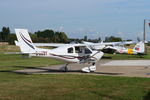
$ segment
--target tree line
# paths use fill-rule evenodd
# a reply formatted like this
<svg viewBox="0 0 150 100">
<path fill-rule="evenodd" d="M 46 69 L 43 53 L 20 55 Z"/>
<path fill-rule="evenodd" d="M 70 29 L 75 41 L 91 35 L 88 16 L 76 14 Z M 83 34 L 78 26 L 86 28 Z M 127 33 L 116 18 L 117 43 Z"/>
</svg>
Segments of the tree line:
<svg viewBox="0 0 150 100">
<path fill-rule="evenodd" d="M 32 33 L 31 32 L 29 33 L 31 37 L 33 42 L 38 43 L 66 43 L 68 42 L 68 38 L 65 32 L 60 32 L 56 31 L 56 32 L 52 30 L 46 29 L 47 30 L 39 31 Z M 14 40 L 17 40 L 16 35 L 15 33 L 11 33 L 9 27 L 4 27 L 3 27 L 1 32 L 0 30 L 0 42 L 8 42 L 10 44 L 14 44 Z"/>
<path fill-rule="evenodd" d="M 67 43 L 68 42 L 68 38 L 65 32 L 60 32 L 56 31 L 56 32 L 52 30 L 47 29 L 43 31 L 39 31 L 31 34 L 30 32 L 30 35 L 33 41 L 34 42 L 39 43 L 37 42 L 44 43 Z"/>
<path fill-rule="evenodd" d="M 69 43 L 73 41 L 76 42 L 81 43 L 83 41 L 96 42 L 94 43 L 99 42 L 101 41 L 101 37 L 99 37 L 96 39 L 88 39 L 87 36 L 85 36 L 81 39 L 75 38 L 68 38 L 68 37 L 65 32 L 62 32 L 54 31 L 51 29 L 46 29 L 42 31 L 38 31 L 33 33 L 29 33 L 31 37 L 33 42 L 38 43 Z M 3 27 L 1 32 L 0 30 L 0 42 L 8 42 L 10 44 L 14 44 L 14 40 L 17 40 L 15 33 L 11 33 L 9 27 Z M 119 37 L 109 36 L 111 37 L 105 37 L 105 40 L 103 41 L 108 42 L 116 42 L 121 41 L 123 40 Z"/>
</svg>

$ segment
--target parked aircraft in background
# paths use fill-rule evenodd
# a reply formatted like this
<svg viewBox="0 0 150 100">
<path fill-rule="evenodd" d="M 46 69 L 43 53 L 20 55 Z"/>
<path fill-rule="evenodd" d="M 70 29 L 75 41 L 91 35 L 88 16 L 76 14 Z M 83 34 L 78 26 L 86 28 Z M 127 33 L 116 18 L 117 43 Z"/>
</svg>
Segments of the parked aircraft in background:
<svg viewBox="0 0 150 100">
<path fill-rule="evenodd" d="M 132 41 L 122 42 L 124 43 L 118 42 L 114 42 L 102 43 L 98 43 L 84 42 L 86 41 L 82 42 L 86 44 L 92 49 L 101 50 L 102 52 L 107 53 L 114 54 L 112 53 L 125 54 L 130 54 L 141 55 L 145 53 L 145 43 L 142 41 L 138 42 L 133 49 L 129 49 L 124 47 L 125 44 L 132 44 L 136 43 Z"/>
<path fill-rule="evenodd" d="M 125 46 L 109 46 L 105 47 L 103 51 L 106 50 L 112 50 L 115 52 L 113 53 L 126 54 L 130 54 L 139 55 L 143 55 L 145 52 L 145 43 L 142 41 L 141 41 L 137 43 L 133 49 L 129 49 L 124 47 Z"/>
<path fill-rule="evenodd" d="M 63 68 L 64 71 L 68 71 L 67 66 L 69 63 L 87 63 L 91 64 L 91 66 L 85 67 L 81 69 L 84 72 L 88 72 L 95 71 L 96 69 L 96 62 L 100 60 L 103 55 L 103 52 L 97 50 L 93 50 L 89 48 L 86 44 L 69 44 L 58 46 L 57 48 L 51 49 L 44 49 L 36 47 L 33 43 L 29 35 L 28 30 L 24 29 L 15 29 L 15 32 L 17 36 L 18 42 L 16 40 L 16 45 L 20 47 L 21 53 L 26 55 L 27 53 L 30 56 L 43 57 L 47 57 L 52 58 L 66 62 L 66 64 Z"/>
<path fill-rule="evenodd" d="M 103 41 L 99 43 L 94 43 L 90 42 L 82 41 L 83 43 L 89 46 L 90 46 L 91 49 L 99 50 L 103 50 L 105 47 L 110 46 L 122 45 L 131 44 L 136 44 L 136 42 L 135 41 L 131 41 L 119 42 L 103 42 Z"/>
</svg>

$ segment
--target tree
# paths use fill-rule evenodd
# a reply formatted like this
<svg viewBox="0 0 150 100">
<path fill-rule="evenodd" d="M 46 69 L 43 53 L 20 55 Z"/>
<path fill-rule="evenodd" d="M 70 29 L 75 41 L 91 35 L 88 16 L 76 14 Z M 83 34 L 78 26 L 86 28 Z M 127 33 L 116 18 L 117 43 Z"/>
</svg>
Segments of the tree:
<svg viewBox="0 0 150 100">
<path fill-rule="evenodd" d="M 82 40 L 87 41 L 87 36 L 84 36 L 84 39 Z"/>
<path fill-rule="evenodd" d="M 45 33 L 47 32 L 48 40 L 48 42 L 53 42 L 54 32 L 53 30 L 46 30 Z"/>
<path fill-rule="evenodd" d="M 8 42 L 6 41 L 8 41 L 8 37 L 10 34 L 10 32 L 9 27 L 4 27 L 2 28 L 1 37 L 2 41 Z"/>
<path fill-rule="evenodd" d="M 0 32 L 0 42 L 2 42 L 2 34 L 1 36 L 2 32 Z"/>
<path fill-rule="evenodd" d="M 66 34 L 64 32 L 60 32 L 59 34 L 60 42 L 63 43 L 67 43 L 68 42 L 68 38 Z"/>
<path fill-rule="evenodd" d="M 31 38 L 34 44 L 35 43 L 41 42 L 37 36 L 37 34 L 30 34 Z"/>
<path fill-rule="evenodd" d="M 105 37 L 105 42 L 118 42 L 123 40 L 119 37 L 109 36 L 111 37 Z"/>
<path fill-rule="evenodd" d="M 35 34 L 36 34 L 38 38 L 45 38 L 43 39 L 47 40 L 47 42 L 53 42 L 54 36 L 54 32 L 55 31 L 51 30 L 45 29 L 47 30 L 35 32 Z"/>
<path fill-rule="evenodd" d="M 14 45 L 16 43 L 13 41 L 17 40 L 16 35 L 14 34 L 9 34 L 8 38 L 8 42 L 10 45 Z"/>
<path fill-rule="evenodd" d="M 60 40 L 60 37 L 59 32 L 55 32 L 54 37 L 54 42 L 57 43 L 58 42 L 59 44 Z"/>
<path fill-rule="evenodd" d="M 98 42 L 101 42 L 101 37 L 99 37 L 98 40 Z"/>
</svg>

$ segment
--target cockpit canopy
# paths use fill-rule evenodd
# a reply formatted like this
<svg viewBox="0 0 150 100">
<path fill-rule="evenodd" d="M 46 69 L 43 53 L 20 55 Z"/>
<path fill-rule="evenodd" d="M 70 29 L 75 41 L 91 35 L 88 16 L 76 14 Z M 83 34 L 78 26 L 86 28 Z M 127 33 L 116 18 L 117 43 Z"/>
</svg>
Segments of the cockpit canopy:
<svg viewBox="0 0 150 100">
<path fill-rule="evenodd" d="M 70 53 L 80 53 L 91 54 L 92 53 L 91 50 L 86 47 L 80 46 L 73 46 L 75 47 L 71 47 L 67 49 L 67 52 Z"/>
</svg>

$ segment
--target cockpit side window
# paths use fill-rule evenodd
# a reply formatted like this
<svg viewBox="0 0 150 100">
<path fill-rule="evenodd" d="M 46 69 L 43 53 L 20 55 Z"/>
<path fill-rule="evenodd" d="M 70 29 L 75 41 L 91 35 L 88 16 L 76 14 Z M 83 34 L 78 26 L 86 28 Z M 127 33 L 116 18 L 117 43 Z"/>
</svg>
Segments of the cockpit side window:
<svg viewBox="0 0 150 100">
<path fill-rule="evenodd" d="M 68 48 L 68 53 L 73 53 L 73 48 L 71 47 L 72 48 Z"/>
<path fill-rule="evenodd" d="M 92 52 L 87 48 L 85 48 L 85 54 L 91 54 Z"/>
<path fill-rule="evenodd" d="M 75 47 L 75 53 L 82 53 L 82 49 L 79 47 Z"/>
</svg>

